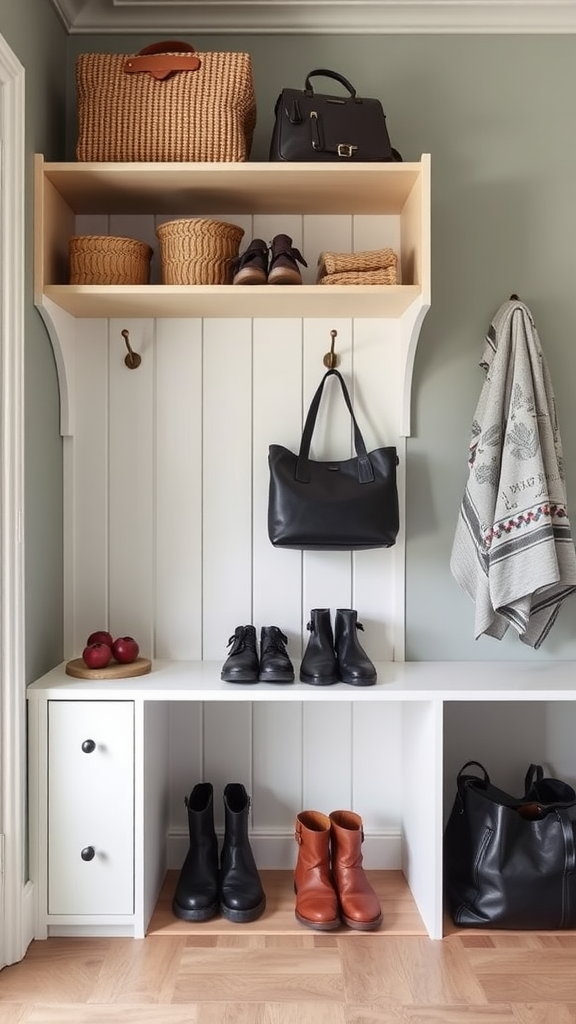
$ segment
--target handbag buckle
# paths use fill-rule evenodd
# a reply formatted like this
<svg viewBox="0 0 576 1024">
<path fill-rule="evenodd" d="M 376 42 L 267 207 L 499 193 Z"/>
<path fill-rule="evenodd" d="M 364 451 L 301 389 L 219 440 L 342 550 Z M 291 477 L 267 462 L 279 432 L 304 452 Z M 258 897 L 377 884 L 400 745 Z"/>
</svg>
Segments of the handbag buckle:
<svg viewBox="0 0 576 1024">
<path fill-rule="evenodd" d="M 351 144 L 339 143 L 337 149 L 337 153 L 339 157 L 345 157 L 350 158 L 353 156 L 354 152 L 358 150 L 358 147 Z"/>
</svg>

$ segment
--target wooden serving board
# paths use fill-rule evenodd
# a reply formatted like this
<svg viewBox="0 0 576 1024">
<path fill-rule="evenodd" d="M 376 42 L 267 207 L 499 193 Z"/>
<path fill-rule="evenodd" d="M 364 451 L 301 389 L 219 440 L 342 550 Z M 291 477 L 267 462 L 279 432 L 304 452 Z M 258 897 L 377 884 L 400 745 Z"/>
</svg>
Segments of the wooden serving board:
<svg viewBox="0 0 576 1024">
<path fill-rule="evenodd" d="M 90 680 L 111 680 L 135 677 L 151 672 L 152 663 L 150 659 L 139 657 L 133 662 L 126 664 L 114 662 L 105 667 L 98 669 L 89 669 L 81 657 L 68 661 L 65 668 L 66 674 L 76 678 Z"/>
</svg>

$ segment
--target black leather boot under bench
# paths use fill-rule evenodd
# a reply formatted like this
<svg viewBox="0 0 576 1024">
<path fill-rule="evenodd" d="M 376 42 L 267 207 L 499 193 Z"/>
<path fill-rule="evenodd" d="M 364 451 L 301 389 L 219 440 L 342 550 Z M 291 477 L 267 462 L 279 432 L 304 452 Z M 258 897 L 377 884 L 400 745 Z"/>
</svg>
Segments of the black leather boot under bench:
<svg viewBox="0 0 576 1024">
<path fill-rule="evenodd" d="M 214 825 L 213 810 L 213 786 L 209 783 L 198 783 L 193 789 L 189 798 L 185 799 L 188 812 L 190 847 L 180 874 L 172 905 L 175 916 L 187 921 L 207 921 L 216 915 L 219 909 L 219 891 L 218 846 Z"/>
<path fill-rule="evenodd" d="M 220 908 L 222 915 L 229 920 L 238 923 L 245 923 L 256 920 L 265 910 L 266 899 L 249 840 L 248 827 L 250 800 L 244 786 L 239 783 L 228 783 L 224 788 L 225 830 L 221 859 L 221 875 Z"/>
</svg>

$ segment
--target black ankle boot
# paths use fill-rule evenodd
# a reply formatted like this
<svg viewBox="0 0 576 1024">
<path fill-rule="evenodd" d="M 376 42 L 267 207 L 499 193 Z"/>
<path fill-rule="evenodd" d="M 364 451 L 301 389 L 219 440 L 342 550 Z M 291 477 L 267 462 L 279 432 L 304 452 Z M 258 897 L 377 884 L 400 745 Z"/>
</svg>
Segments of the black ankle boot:
<svg viewBox="0 0 576 1024">
<path fill-rule="evenodd" d="M 246 923 L 257 919 L 265 909 L 266 899 L 249 841 L 248 832 L 248 821 L 250 802 L 244 786 L 238 783 L 228 783 L 224 790 L 225 822 L 225 831 L 221 859 L 221 878 L 220 909 L 223 916 L 232 922 Z"/>
<path fill-rule="evenodd" d="M 294 681 L 294 671 L 292 663 L 287 653 L 286 645 L 288 641 L 286 635 L 276 626 L 261 628 L 260 652 L 259 682 L 289 683 Z"/>
<path fill-rule="evenodd" d="M 335 650 L 338 663 L 339 676 L 342 681 L 349 684 L 360 686 L 372 685 L 376 682 L 377 676 L 376 669 L 359 642 L 357 635 L 357 630 L 363 630 L 363 625 L 357 621 L 357 611 L 350 609 L 337 609 L 335 619 Z"/>
<path fill-rule="evenodd" d="M 188 812 L 190 847 L 180 874 L 172 905 L 174 914 L 181 919 L 189 921 L 205 921 L 211 919 L 219 910 L 218 885 L 218 847 L 213 818 L 213 786 L 209 783 L 200 783 L 194 787 L 189 798 L 185 799 Z"/>
<path fill-rule="evenodd" d="M 302 682 L 318 685 L 329 685 L 338 682 L 338 669 L 334 646 L 332 628 L 330 618 L 330 609 L 312 609 L 311 614 L 311 619 L 306 626 L 310 633 L 308 644 L 301 663 L 300 678 Z"/>
<path fill-rule="evenodd" d="M 234 635 L 228 640 L 228 646 L 232 645 L 230 653 L 223 666 L 221 673 L 221 680 L 240 683 L 257 683 L 259 673 L 259 665 L 256 644 L 256 631 L 253 625 L 237 626 Z"/>
</svg>

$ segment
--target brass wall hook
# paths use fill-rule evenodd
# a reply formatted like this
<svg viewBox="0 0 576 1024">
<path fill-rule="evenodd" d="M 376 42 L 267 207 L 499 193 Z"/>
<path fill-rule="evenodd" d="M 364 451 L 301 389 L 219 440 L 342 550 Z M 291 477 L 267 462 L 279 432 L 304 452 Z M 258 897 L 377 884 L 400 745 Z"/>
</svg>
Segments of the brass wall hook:
<svg viewBox="0 0 576 1024">
<path fill-rule="evenodd" d="M 127 329 L 123 329 L 121 333 L 124 338 L 127 350 L 127 354 L 124 361 L 126 366 L 130 369 L 136 369 L 141 363 L 141 356 L 132 349 L 129 339 L 129 332 Z"/>
<path fill-rule="evenodd" d="M 323 356 L 323 363 L 327 368 L 331 369 L 339 365 L 340 360 L 334 349 L 335 343 L 335 339 L 337 336 L 337 331 L 333 328 L 330 332 L 331 338 L 331 350 Z"/>
</svg>

